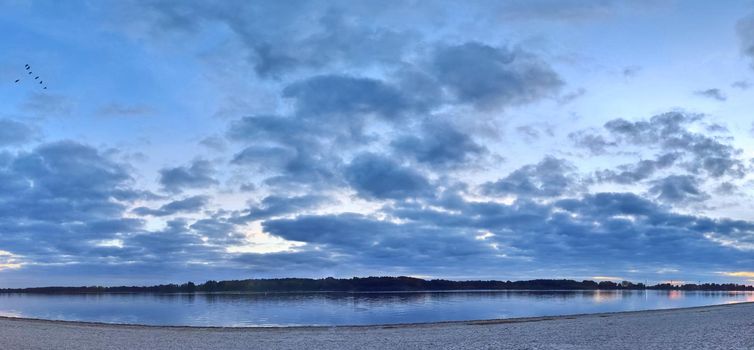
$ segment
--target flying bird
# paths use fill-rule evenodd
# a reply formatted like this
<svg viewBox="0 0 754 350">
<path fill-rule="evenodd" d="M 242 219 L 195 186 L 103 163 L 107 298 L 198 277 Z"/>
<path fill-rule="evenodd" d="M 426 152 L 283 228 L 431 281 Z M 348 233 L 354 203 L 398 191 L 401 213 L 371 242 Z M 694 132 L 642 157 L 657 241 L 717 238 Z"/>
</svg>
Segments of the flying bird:
<svg viewBox="0 0 754 350">
<path fill-rule="evenodd" d="M 47 87 L 43 80 L 40 79 L 40 76 L 36 75 L 35 77 L 34 75 L 34 80 L 37 80 L 39 85 L 45 90 L 47 90 Z M 25 64 L 24 66 L 27 73 L 27 75 L 33 75 L 33 71 L 29 70 L 31 69 L 31 66 L 29 64 Z M 15 83 L 19 83 L 21 80 L 22 79 L 17 79 L 16 78 Z"/>
</svg>

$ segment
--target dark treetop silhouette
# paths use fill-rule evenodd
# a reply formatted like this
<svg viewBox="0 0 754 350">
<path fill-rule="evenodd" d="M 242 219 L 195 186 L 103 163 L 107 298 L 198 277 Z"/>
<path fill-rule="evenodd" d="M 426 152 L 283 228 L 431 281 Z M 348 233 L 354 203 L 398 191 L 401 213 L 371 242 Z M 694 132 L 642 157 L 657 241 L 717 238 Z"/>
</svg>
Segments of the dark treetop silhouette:
<svg viewBox="0 0 754 350">
<path fill-rule="evenodd" d="M 199 285 L 190 282 L 182 284 L 170 284 L 151 286 L 123 286 L 111 287 L 93 286 L 71 287 L 48 287 L 8 289 L 0 289 L 1 293 L 40 293 L 55 294 L 78 293 L 183 293 L 206 292 L 355 292 L 414 291 L 465 290 L 642 290 L 646 289 L 661 290 L 738 291 L 754 291 L 754 286 L 731 284 L 717 284 L 713 283 L 676 285 L 667 283 L 648 286 L 642 283 L 602 281 L 598 282 L 588 280 L 580 281 L 561 279 L 541 279 L 521 281 L 499 281 L 493 280 L 455 281 L 438 279 L 430 280 L 401 276 L 399 277 L 374 277 L 343 279 L 337 279 L 330 277 L 322 279 L 291 278 L 269 279 L 255 279 L 220 281 L 211 280 Z"/>
</svg>

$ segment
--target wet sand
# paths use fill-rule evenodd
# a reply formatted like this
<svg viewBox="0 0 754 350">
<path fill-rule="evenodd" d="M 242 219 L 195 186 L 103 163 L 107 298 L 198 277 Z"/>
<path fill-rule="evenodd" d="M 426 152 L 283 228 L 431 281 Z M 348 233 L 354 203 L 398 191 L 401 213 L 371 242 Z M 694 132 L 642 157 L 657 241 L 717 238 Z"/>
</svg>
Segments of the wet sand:
<svg viewBox="0 0 754 350">
<path fill-rule="evenodd" d="M 326 349 L 604 349 L 754 349 L 754 303 L 738 304 L 680 309 L 500 320 L 396 325 L 346 327 L 235 328 L 168 327 L 100 324 L 94 323 L 50 321 L 15 318 L 0 318 L 0 349 L 135 349 L 139 350 L 162 349 Z"/>
</svg>

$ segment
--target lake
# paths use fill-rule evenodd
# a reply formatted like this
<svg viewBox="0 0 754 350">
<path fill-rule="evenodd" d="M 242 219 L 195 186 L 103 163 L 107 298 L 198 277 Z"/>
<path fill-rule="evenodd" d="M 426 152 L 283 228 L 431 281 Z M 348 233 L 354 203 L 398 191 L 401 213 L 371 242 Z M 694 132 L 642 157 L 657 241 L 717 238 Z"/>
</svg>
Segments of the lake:
<svg viewBox="0 0 754 350">
<path fill-rule="evenodd" d="M 754 292 L 619 291 L 450 291 L 444 292 L 348 293 L 294 293 L 194 294 L 78 294 L 72 295 L 0 294 L 0 315 L 4 316 L 83 321 L 160 325 L 221 326 L 360 325 L 490 319 L 674 308 L 754 301 Z"/>
</svg>

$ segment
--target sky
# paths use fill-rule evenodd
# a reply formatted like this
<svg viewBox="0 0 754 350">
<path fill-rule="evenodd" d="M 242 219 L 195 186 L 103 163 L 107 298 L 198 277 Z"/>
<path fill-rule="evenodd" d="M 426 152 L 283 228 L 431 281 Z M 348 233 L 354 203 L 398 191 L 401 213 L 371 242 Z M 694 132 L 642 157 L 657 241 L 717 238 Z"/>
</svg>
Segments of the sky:
<svg viewBox="0 0 754 350">
<path fill-rule="evenodd" d="M 511 280 L 549 278 L 628 280 L 638 282 L 724 282 L 754 284 L 754 117 L 754 1 L 625 1 L 602 0 L 416 1 L 38 1 L 0 0 L 0 269 L 0 287 L 63 285 L 133 285 L 246 278 L 402 275 L 426 278 Z"/>
</svg>

